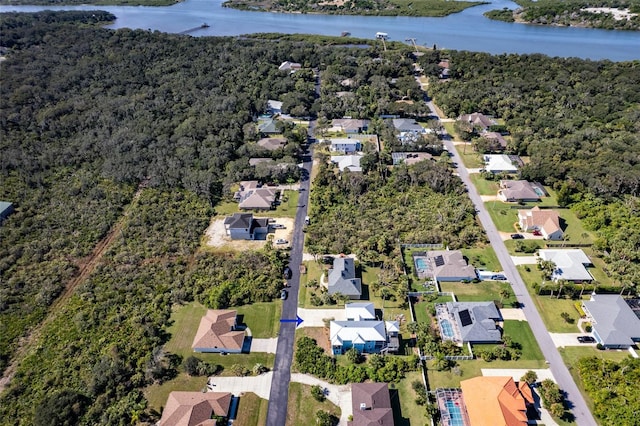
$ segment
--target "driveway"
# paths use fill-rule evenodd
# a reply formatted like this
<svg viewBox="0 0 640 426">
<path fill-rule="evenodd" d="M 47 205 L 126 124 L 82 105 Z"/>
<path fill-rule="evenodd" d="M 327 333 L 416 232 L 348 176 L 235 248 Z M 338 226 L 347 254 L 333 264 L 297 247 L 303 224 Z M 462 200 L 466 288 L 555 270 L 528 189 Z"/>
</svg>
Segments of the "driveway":
<svg viewBox="0 0 640 426">
<path fill-rule="evenodd" d="M 314 309 L 298 308 L 297 314 L 303 321 L 300 325 L 300 327 L 325 327 L 324 319 L 332 318 L 337 321 L 346 321 L 346 314 L 344 308 L 336 309 Z"/>
<path fill-rule="evenodd" d="M 260 352 L 271 353 L 275 354 L 276 352 L 278 338 L 252 338 L 251 343 L 250 352 Z"/>
<path fill-rule="evenodd" d="M 577 339 L 578 336 L 582 336 L 587 335 L 584 333 L 549 333 L 553 342 L 556 347 L 575 346 L 590 346 L 595 347 L 597 343 L 580 343 Z"/>
<path fill-rule="evenodd" d="M 503 308 L 505 309 L 500 309 L 500 312 L 504 320 L 513 320 L 526 321 L 526 318 L 524 313 L 522 309 L 510 308 Z"/>
<path fill-rule="evenodd" d="M 213 376 L 208 379 L 208 390 L 214 392 L 229 392 L 236 396 L 238 396 L 246 392 L 253 392 L 261 398 L 268 400 L 270 395 L 273 372 L 268 372 L 259 376 L 239 377 L 223 377 Z"/>
<path fill-rule="evenodd" d="M 309 375 L 297 373 L 291 373 L 291 381 L 308 385 L 318 385 L 328 390 L 326 395 L 327 399 L 341 408 L 341 415 L 339 425 L 347 425 L 348 418 L 352 413 L 351 385 L 333 385 Z"/>
<path fill-rule="evenodd" d="M 511 256 L 512 262 L 516 265 L 537 265 L 538 256 Z"/>
</svg>

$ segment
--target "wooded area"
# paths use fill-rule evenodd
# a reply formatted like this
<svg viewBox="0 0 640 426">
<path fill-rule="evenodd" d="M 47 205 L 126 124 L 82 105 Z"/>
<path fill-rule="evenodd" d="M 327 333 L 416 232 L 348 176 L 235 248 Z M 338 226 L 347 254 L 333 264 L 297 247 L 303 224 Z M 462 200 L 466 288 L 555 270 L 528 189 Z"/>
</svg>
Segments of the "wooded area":
<svg viewBox="0 0 640 426">
<path fill-rule="evenodd" d="M 573 0 L 558 1 L 554 0 L 514 0 L 521 7 L 514 10 L 507 8 L 500 10 L 494 10 L 484 13 L 488 18 L 509 22 L 522 22 L 540 25 L 570 26 L 622 30 L 640 30 L 640 0 L 601 0 L 597 1 Z"/>
</svg>

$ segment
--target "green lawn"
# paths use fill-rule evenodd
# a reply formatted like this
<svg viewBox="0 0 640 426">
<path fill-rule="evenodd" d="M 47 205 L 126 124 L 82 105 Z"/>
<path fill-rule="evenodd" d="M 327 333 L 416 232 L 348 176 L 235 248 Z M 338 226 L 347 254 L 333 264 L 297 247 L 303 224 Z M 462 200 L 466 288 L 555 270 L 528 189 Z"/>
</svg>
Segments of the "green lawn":
<svg viewBox="0 0 640 426">
<path fill-rule="evenodd" d="M 477 268 L 492 271 L 501 271 L 502 268 L 493 249 L 490 245 L 487 245 L 482 247 L 474 248 L 461 249 L 463 256 L 467 257 L 470 264 Z"/>
<path fill-rule="evenodd" d="M 193 302 L 188 304 L 179 306 L 174 306 L 173 312 L 170 319 L 170 325 L 167 330 L 168 334 L 172 336 L 169 341 L 165 344 L 164 348 L 167 352 L 180 355 L 185 358 L 193 354 L 191 346 L 201 320 L 207 309 L 202 305 L 196 302 Z"/>
<path fill-rule="evenodd" d="M 471 143 L 468 143 L 465 145 L 456 144 L 455 147 L 462 160 L 465 167 L 468 168 L 484 168 L 485 164 L 480 154 L 474 151 Z"/>
<path fill-rule="evenodd" d="M 237 412 L 237 416 L 233 424 L 244 426 L 262 426 L 266 424 L 268 405 L 268 401 L 259 397 L 255 394 L 250 392 L 243 393 L 240 399 Z"/>
<path fill-rule="evenodd" d="M 244 305 L 236 308 L 239 315 L 243 315 L 242 323 L 247 325 L 250 329 L 253 337 L 262 338 L 276 337 L 279 330 L 282 305 L 277 302 L 261 302 L 248 305 Z"/>
<path fill-rule="evenodd" d="M 497 281 L 483 281 L 479 283 L 441 282 L 442 292 L 453 292 L 459 301 L 474 302 L 495 300 L 500 301 L 500 289 L 506 289 L 510 292 L 510 296 L 502 300 L 503 305 L 507 306 L 516 301 L 516 299 L 509 283 Z"/>
<path fill-rule="evenodd" d="M 319 410 L 327 411 L 339 418 L 341 413 L 341 409 L 328 400 L 321 402 L 318 401 L 311 396 L 311 386 L 298 383 L 291 382 L 289 386 L 289 393 L 286 425 L 290 426 L 294 426 L 311 424 L 315 424 L 316 412 Z"/>
<path fill-rule="evenodd" d="M 491 201 L 484 204 L 498 230 L 504 232 L 519 232 L 515 226 L 517 222 L 517 209 L 512 209 L 511 206 L 515 204 L 504 203 L 500 201 Z"/>
<path fill-rule="evenodd" d="M 306 261 L 302 263 L 306 264 L 306 274 L 301 276 L 299 295 L 299 306 L 301 307 L 313 309 L 314 308 L 320 309 L 336 307 L 335 305 L 331 306 L 324 305 L 322 306 L 315 306 L 311 304 L 311 296 L 314 292 L 319 295 L 320 291 L 320 287 L 314 289 L 306 286 L 309 281 L 316 280 L 319 285 L 323 269 L 324 266 L 315 261 Z M 340 308 L 342 308 L 341 304 Z"/>
<path fill-rule="evenodd" d="M 397 389 L 390 389 L 391 401 L 393 409 L 394 419 L 395 426 L 416 426 L 426 424 L 425 408 L 416 404 L 415 401 L 417 395 L 410 384 L 418 379 L 422 384 L 421 374 L 419 371 L 413 372 L 406 373 L 405 378 L 397 384 L 392 384 Z"/>
<path fill-rule="evenodd" d="M 299 195 L 298 190 L 284 190 L 281 204 L 274 210 L 257 213 L 257 216 L 273 217 L 275 218 L 282 217 L 295 218 L 297 210 Z M 238 202 L 234 201 L 224 201 L 215 206 L 216 215 L 221 216 L 228 216 L 240 211 L 238 207 Z"/>
<path fill-rule="evenodd" d="M 498 182 L 484 179 L 480 174 L 474 173 L 469 175 L 480 196 L 481 195 L 496 195 L 498 191 L 499 187 Z"/>
<path fill-rule="evenodd" d="M 149 407 L 161 413 L 161 411 L 165 404 L 168 396 L 172 391 L 192 391 L 196 392 L 201 390 L 206 387 L 207 380 L 207 376 L 196 377 L 192 377 L 184 373 L 180 373 L 177 377 L 170 381 L 165 382 L 160 385 L 156 384 L 149 386 L 145 389 L 144 393 L 148 401 Z"/>
<path fill-rule="evenodd" d="M 504 333 L 508 335 L 516 342 L 522 345 L 522 354 L 520 360 L 527 361 L 544 361 L 545 359 L 540 349 L 527 321 L 509 320 L 504 320 Z"/>
</svg>

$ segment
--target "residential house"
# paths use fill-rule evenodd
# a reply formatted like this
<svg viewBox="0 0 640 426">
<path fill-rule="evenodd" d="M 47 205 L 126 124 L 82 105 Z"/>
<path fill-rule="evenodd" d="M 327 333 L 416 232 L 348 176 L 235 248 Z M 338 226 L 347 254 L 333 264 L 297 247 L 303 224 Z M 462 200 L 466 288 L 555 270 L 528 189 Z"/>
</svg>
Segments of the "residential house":
<svg viewBox="0 0 640 426">
<path fill-rule="evenodd" d="M 436 304 L 436 311 L 438 315 L 441 335 L 443 340 L 451 340 L 459 344 L 468 343 L 474 344 L 489 343 L 496 343 L 501 342 L 501 331 L 497 324 L 502 318 L 494 302 L 448 302 L 445 304 Z"/>
<path fill-rule="evenodd" d="M 263 138 L 258 140 L 257 144 L 262 148 L 270 151 L 274 151 L 285 147 L 287 143 L 287 138 Z"/>
<path fill-rule="evenodd" d="M 277 127 L 277 121 L 273 118 L 269 118 L 267 119 L 263 119 L 259 120 L 258 125 L 258 130 L 261 134 L 265 135 L 274 134 L 278 134 L 282 131 Z"/>
<path fill-rule="evenodd" d="M 269 229 L 268 224 L 268 218 L 255 219 L 251 213 L 236 213 L 231 216 L 225 218 L 224 223 L 226 234 L 233 240 L 254 240 L 265 239 Z"/>
<path fill-rule="evenodd" d="M 518 167 L 513 163 L 511 156 L 506 155 L 502 154 L 493 154 L 491 155 L 484 155 L 485 169 L 488 172 L 496 174 L 501 173 L 515 173 L 518 171 Z"/>
<path fill-rule="evenodd" d="M 362 170 L 360 163 L 363 156 L 361 155 L 347 155 L 343 156 L 331 156 L 330 159 L 332 163 L 337 164 L 338 168 L 342 173 L 345 169 L 353 172 L 361 172 Z"/>
<path fill-rule="evenodd" d="M 243 191 L 240 196 L 239 207 L 242 210 L 265 211 L 273 209 L 276 204 L 276 197 L 277 193 L 275 188 L 262 187 L 262 188 L 253 189 L 248 191 Z"/>
<path fill-rule="evenodd" d="M 524 426 L 528 423 L 527 412 L 528 408 L 534 404 L 532 391 L 525 381 L 515 382 L 512 377 L 494 376 L 480 376 L 460 382 L 464 403 L 471 425 L 476 426 Z"/>
<path fill-rule="evenodd" d="M 281 63 L 281 65 L 277 68 L 281 71 L 288 71 L 292 73 L 302 68 L 302 64 L 293 62 L 287 61 Z"/>
<path fill-rule="evenodd" d="M 498 198 L 503 201 L 508 202 L 515 202 L 540 201 L 541 197 L 545 195 L 544 190 L 540 188 L 540 186 L 524 180 L 501 180 L 499 184 Z"/>
<path fill-rule="evenodd" d="M 376 320 L 374 304 L 370 302 L 356 302 L 345 304 L 345 309 L 346 319 L 349 321 L 355 321 Z"/>
<path fill-rule="evenodd" d="M 560 218 L 557 212 L 549 209 L 542 210 L 537 205 L 531 209 L 525 210 L 518 210 L 518 221 L 521 229 L 526 232 L 539 231 L 546 240 L 561 240 L 563 237 L 563 232 L 560 223 Z"/>
<path fill-rule="evenodd" d="M 507 142 L 503 135 L 497 132 L 492 132 L 486 131 L 481 134 L 481 136 L 491 142 L 491 148 L 490 146 L 491 151 L 504 151 L 507 147 Z"/>
<path fill-rule="evenodd" d="M 330 143 L 331 141 L 330 151 L 335 152 L 354 153 L 360 151 L 362 148 L 361 143 L 358 139 L 344 138 L 334 138 L 330 139 Z"/>
<path fill-rule="evenodd" d="M 553 281 L 564 280 L 570 281 L 576 283 L 590 282 L 594 279 L 585 266 L 591 266 L 592 262 L 586 254 L 580 249 L 539 249 L 539 256 L 541 259 L 554 262 L 556 268 L 552 274 L 551 278 Z"/>
<path fill-rule="evenodd" d="M 422 134 L 427 134 L 427 129 L 423 127 L 419 124 L 413 119 L 401 118 L 395 118 L 391 120 L 394 127 L 398 132 L 403 133 L 412 133 L 417 135 Z"/>
<path fill-rule="evenodd" d="M 357 134 L 362 133 L 367 131 L 369 126 L 370 122 L 369 120 L 361 119 L 341 118 L 343 119 L 332 119 L 332 131 L 341 131 L 347 134 Z"/>
<path fill-rule="evenodd" d="M 431 154 L 422 152 L 392 152 L 392 157 L 393 165 L 397 165 L 403 163 L 408 165 L 412 165 L 418 162 L 429 159 L 429 160 L 434 158 Z"/>
<path fill-rule="evenodd" d="M 393 412 L 387 383 L 353 383 L 351 387 L 352 411 L 352 420 L 348 422 L 348 426 L 394 426 Z"/>
<path fill-rule="evenodd" d="M 229 415 L 232 398 L 232 394 L 228 392 L 195 392 L 173 391 L 169 394 L 163 411 L 162 416 L 158 424 L 160 426 L 215 426 L 218 424 L 217 417 L 225 418 Z M 219 424 L 227 424 L 225 420 Z"/>
<path fill-rule="evenodd" d="M 274 115 L 278 114 L 282 114 L 282 108 L 283 102 L 275 100 L 268 100 L 267 103 L 267 112 L 270 114 Z"/>
<path fill-rule="evenodd" d="M 362 295 L 362 287 L 360 278 L 356 278 L 355 265 L 354 260 L 351 258 L 339 256 L 341 257 L 334 257 L 333 266 L 328 272 L 328 293 L 331 295 L 339 293 L 352 299 L 360 299 Z"/>
<path fill-rule="evenodd" d="M 210 308 L 202 318 L 192 345 L 195 352 L 226 353 L 238 353 L 242 352 L 245 338 L 245 331 L 237 329 L 237 311 L 233 310 L 211 310 Z"/>
<path fill-rule="evenodd" d="M 14 212 L 14 208 L 12 202 L 0 201 L 0 224 L 6 219 Z"/>
<path fill-rule="evenodd" d="M 459 281 L 470 281 L 477 278 L 475 268 L 467 263 L 460 250 L 439 250 L 437 251 L 430 251 L 426 253 L 426 261 L 420 262 L 416 261 L 416 265 L 418 269 L 425 268 L 421 272 L 428 276 L 432 277 L 438 281 L 454 282 Z"/>
<path fill-rule="evenodd" d="M 491 126 L 497 124 L 494 120 L 488 117 L 481 113 L 476 112 L 471 114 L 464 114 L 458 117 L 458 121 L 462 121 L 467 122 L 473 125 L 473 126 L 482 130 L 487 130 Z"/>
<path fill-rule="evenodd" d="M 348 350 L 353 347 L 361 353 L 380 353 L 386 346 L 387 339 L 384 321 L 332 321 L 330 324 L 330 339 L 332 347 L 332 351 L 334 355 L 344 354 Z"/>
<path fill-rule="evenodd" d="M 440 68 L 439 78 L 442 79 L 448 79 L 450 75 L 450 65 L 449 60 L 443 60 L 438 63 L 438 67 Z"/>
<path fill-rule="evenodd" d="M 593 293 L 589 301 L 583 301 L 582 306 L 585 313 L 592 326 L 592 333 L 597 342 L 610 349 L 626 349 L 640 342 L 640 308 L 636 314 L 629 304 L 619 295 L 613 295 L 597 294 Z M 633 305 L 638 305 L 637 299 Z"/>
</svg>

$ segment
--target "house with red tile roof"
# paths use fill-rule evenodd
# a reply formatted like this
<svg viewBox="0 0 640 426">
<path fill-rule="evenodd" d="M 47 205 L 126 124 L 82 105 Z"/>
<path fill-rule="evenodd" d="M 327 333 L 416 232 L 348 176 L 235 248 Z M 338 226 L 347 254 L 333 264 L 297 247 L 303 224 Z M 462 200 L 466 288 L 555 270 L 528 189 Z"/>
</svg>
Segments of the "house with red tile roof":
<svg viewBox="0 0 640 426">
<path fill-rule="evenodd" d="M 536 206 L 531 209 L 525 210 L 518 210 L 518 219 L 521 229 L 528 232 L 539 231 L 546 240 L 561 240 L 563 236 L 563 232 L 560 225 L 560 218 L 557 212 L 547 209 L 542 209 L 538 206 Z"/>
<path fill-rule="evenodd" d="M 527 407 L 534 404 L 532 391 L 526 382 L 515 382 L 512 377 L 492 376 L 483 376 L 461 381 L 461 387 L 465 406 L 470 422 L 474 426 L 519 426 L 527 424 Z"/>
<path fill-rule="evenodd" d="M 233 310 L 208 310 L 201 321 L 192 345 L 195 352 L 238 353 L 242 352 L 245 338 L 245 331 L 237 329 L 237 311 Z"/>
<path fill-rule="evenodd" d="M 227 392 L 193 392 L 173 391 L 169 395 L 158 426 L 217 426 L 219 418 L 224 418 L 228 416 L 232 398 L 232 394 Z"/>
</svg>

